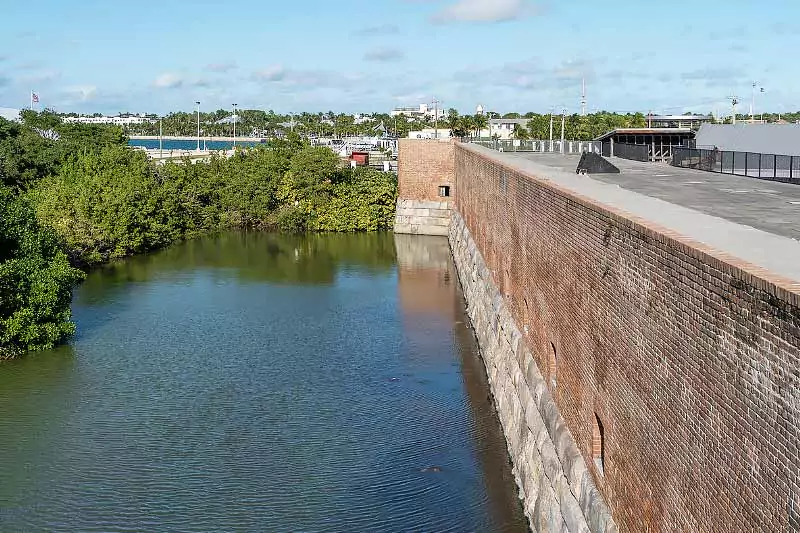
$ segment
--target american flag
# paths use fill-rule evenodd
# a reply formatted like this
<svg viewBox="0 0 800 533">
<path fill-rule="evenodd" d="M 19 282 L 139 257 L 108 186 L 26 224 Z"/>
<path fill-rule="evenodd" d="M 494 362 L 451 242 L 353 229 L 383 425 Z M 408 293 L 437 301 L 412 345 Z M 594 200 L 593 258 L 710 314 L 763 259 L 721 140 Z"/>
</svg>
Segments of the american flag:
<svg viewBox="0 0 800 533">
<path fill-rule="evenodd" d="M 31 99 L 33 103 L 39 103 L 39 97 L 37 93 L 33 92 L 31 94 Z"/>
</svg>

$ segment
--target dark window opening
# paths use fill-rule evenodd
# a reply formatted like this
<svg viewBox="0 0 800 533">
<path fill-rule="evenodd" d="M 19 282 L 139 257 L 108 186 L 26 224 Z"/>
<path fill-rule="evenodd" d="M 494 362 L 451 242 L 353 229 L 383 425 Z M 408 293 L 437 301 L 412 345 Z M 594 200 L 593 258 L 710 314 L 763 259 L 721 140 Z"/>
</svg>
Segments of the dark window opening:
<svg viewBox="0 0 800 533">
<path fill-rule="evenodd" d="M 604 473 L 605 446 L 604 439 L 604 430 L 602 422 L 595 413 L 592 440 L 592 457 L 597 468 L 602 476 Z"/>
<path fill-rule="evenodd" d="M 443 186 L 439 186 L 439 196 L 442 197 L 449 197 L 450 195 L 450 186 L 448 185 L 441 185 Z"/>
</svg>

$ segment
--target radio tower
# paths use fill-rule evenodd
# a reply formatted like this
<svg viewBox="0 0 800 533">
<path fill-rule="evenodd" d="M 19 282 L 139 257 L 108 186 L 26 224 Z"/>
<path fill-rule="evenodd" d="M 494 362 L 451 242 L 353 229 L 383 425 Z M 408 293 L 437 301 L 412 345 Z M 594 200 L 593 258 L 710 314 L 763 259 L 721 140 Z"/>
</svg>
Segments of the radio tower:
<svg viewBox="0 0 800 533">
<path fill-rule="evenodd" d="M 586 93 L 585 78 L 583 78 L 582 81 L 582 89 L 581 110 L 581 115 L 584 116 L 586 115 Z"/>
</svg>

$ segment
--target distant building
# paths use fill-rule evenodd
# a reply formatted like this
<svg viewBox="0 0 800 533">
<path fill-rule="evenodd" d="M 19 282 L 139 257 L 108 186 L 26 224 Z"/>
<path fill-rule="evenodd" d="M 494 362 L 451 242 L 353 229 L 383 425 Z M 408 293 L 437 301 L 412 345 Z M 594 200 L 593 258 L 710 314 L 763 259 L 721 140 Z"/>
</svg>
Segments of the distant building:
<svg viewBox="0 0 800 533">
<path fill-rule="evenodd" d="M 695 131 L 689 128 L 617 128 L 594 139 L 602 143 L 602 155 L 607 156 L 616 156 L 645 161 L 671 161 L 673 148 L 689 146 L 695 136 Z"/>
<path fill-rule="evenodd" d="M 157 121 L 141 114 L 121 114 L 115 117 L 101 116 L 90 116 L 64 117 L 63 121 L 67 123 L 96 124 L 102 124 L 123 126 L 136 125 L 148 123 L 154 123 Z"/>
<path fill-rule="evenodd" d="M 427 104 L 421 104 L 417 107 L 399 107 L 394 109 L 390 112 L 390 116 L 394 117 L 402 115 L 410 118 L 423 119 L 434 119 L 438 115 L 438 119 L 443 119 L 446 115 L 446 111 L 440 108 L 438 109 L 429 107 Z"/>
<path fill-rule="evenodd" d="M 734 125 L 728 124 L 704 124 L 697 133 L 695 139 L 695 147 L 700 148 L 717 148 L 722 151 L 734 151 L 771 154 L 800 156 L 800 124 L 755 124 L 743 123 Z"/>
<path fill-rule="evenodd" d="M 500 139 L 509 139 L 513 138 L 513 133 L 515 125 L 526 128 L 531 119 L 525 118 L 518 119 L 488 119 L 488 128 L 485 128 L 480 131 L 480 137 L 496 137 Z"/>
<path fill-rule="evenodd" d="M 20 115 L 20 109 L 0 107 L 0 117 L 10 121 L 20 121 L 19 113 Z"/>
<path fill-rule="evenodd" d="M 709 115 L 647 115 L 646 118 L 648 123 L 648 127 L 653 128 L 675 128 L 699 129 L 703 124 L 713 122 L 713 116 Z"/>
<path fill-rule="evenodd" d="M 408 138 L 417 139 L 433 139 L 437 138 L 442 139 L 446 139 L 451 137 L 451 130 L 447 128 L 441 128 L 437 129 L 433 128 L 425 128 L 418 131 L 410 131 L 408 134 Z"/>
</svg>

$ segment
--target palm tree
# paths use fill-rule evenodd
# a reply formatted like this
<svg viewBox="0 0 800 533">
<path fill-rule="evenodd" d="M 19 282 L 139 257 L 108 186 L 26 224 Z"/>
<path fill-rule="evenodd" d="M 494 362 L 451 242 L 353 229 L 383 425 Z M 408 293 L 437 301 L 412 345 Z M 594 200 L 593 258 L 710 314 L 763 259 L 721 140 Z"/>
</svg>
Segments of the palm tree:
<svg viewBox="0 0 800 533">
<path fill-rule="evenodd" d="M 476 134 L 476 137 L 480 137 L 480 133 L 483 129 L 487 128 L 489 122 L 487 117 L 483 114 L 476 114 L 472 119 Z"/>
<path fill-rule="evenodd" d="M 514 138 L 519 140 L 523 140 L 527 139 L 529 135 L 527 129 L 519 124 L 515 124 L 513 130 L 512 134 Z"/>
</svg>

